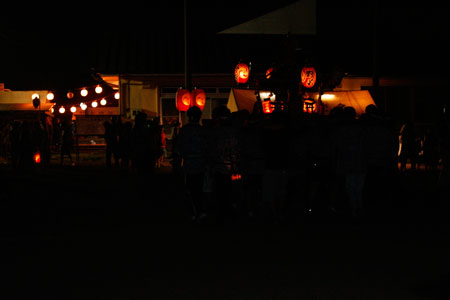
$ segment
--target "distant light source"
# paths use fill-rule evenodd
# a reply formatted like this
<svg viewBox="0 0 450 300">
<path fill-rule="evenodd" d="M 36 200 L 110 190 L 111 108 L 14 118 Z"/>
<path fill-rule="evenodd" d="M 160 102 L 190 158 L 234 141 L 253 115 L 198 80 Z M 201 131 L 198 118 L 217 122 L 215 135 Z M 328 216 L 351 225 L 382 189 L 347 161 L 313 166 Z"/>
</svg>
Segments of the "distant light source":
<svg viewBox="0 0 450 300">
<path fill-rule="evenodd" d="M 274 107 L 271 101 L 267 101 L 267 100 L 262 102 L 263 112 L 266 113 L 272 113 L 274 109 Z"/>
<path fill-rule="evenodd" d="M 71 112 L 74 113 L 76 112 L 76 107 L 74 106 L 73 105 L 70 109 Z"/>
<path fill-rule="evenodd" d="M 98 102 L 97 101 L 93 101 L 91 104 L 92 107 L 96 108 L 98 106 Z"/>
<path fill-rule="evenodd" d="M 54 94 L 52 92 L 48 92 L 46 97 L 48 101 L 54 100 Z"/>
<path fill-rule="evenodd" d="M 101 86 L 99 85 L 97 85 L 95 89 L 95 92 L 98 94 L 102 93 L 103 90 Z"/>
<path fill-rule="evenodd" d="M 41 157 L 39 152 L 37 152 L 36 154 L 35 152 L 33 159 L 36 164 L 39 164 L 41 161 Z"/>
<path fill-rule="evenodd" d="M 267 100 L 271 100 L 269 101 L 274 102 L 276 99 L 276 95 L 273 93 L 269 91 L 261 91 L 260 90 L 259 95 L 262 101 Z"/>
<path fill-rule="evenodd" d="M 333 94 L 324 94 L 321 96 L 321 100 L 326 100 L 324 101 L 329 100 L 335 99 L 336 96 Z"/>
<path fill-rule="evenodd" d="M 81 96 L 85 97 L 89 94 L 88 93 L 87 89 L 83 88 L 80 93 L 81 95 Z"/>
<path fill-rule="evenodd" d="M 244 84 L 248 81 L 249 77 L 250 70 L 248 65 L 244 63 L 240 63 L 236 65 L 235 70 L 235 79 L 238 84 Z"/>
<path fill-rule="evenodd" d="M 267 70 L 265 76 L 266 74 L 266 79 L 270 79 L 274 70 L 274 68 L 270 68 Z"/>
<path fill-rule="evenodd" d="M 117 100 L 119 100 L 120 96 L 120 94 L 121 93 L 117 92 L 114 94 L 114 98 Z"/>
<path fill-rule="evenodd" d="M 63 106 L 59 108 L 59 113 L 64 114 L 65 113 L 65 109 Z"/>
<path fill-rule="evenodd" d="M 105 100 L 104 98 L 100 100 L 100 104 L 103 106 L 107 104 L 106 98 Z"/>
</svg>

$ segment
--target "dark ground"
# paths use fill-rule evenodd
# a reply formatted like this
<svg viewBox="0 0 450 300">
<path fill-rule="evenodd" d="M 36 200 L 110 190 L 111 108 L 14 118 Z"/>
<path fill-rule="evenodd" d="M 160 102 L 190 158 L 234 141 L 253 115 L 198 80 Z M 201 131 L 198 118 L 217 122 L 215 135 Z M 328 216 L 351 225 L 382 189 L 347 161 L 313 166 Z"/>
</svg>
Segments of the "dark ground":
<svg viewBox="0 0 450 300">
<path fill-rule="evenodd" d="M 146 179 L 102 167 L 78 165 L 74 167 L 54 166 L 26 174 L 14 172 L 7 166 L 0 167 L 1 190 L 0 194 L 2 295 L 1 299 L 273 299 L 450 299 L 450 227 L 445 206 L 438 205 L 445 197 L 434 188 L 435 174 L 410 171 L 398 178 L 398 205 L 388 213 L 389 217 L 374 215 L 356 222 L 344 216 L 302 216 L 285 225 L 278 225 L 265 221 L 229 221 L 223 226 L 202 226 L 191 224 L 185 213 L 182 193 L 173 175 L 165 169 L 160 170 L 154 179 Z"/>
</svg>

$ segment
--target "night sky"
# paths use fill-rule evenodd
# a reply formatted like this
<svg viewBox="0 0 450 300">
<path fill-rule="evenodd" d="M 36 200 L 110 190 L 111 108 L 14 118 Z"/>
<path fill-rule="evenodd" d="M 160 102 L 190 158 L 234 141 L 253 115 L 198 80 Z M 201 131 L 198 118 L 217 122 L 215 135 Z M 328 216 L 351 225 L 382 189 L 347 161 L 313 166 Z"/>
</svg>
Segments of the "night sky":
<svg viewBox="0 0 450 300">
<path fill-rule="evenodd" d="M 71 78 L 78 72 L 83 72 L 93 66 L 91 58 L 102 50 L 98 40 L 108 35 L 126 35 L 156 32 L 161 35 L 172 36 L 178 40 L 182 39 L 183 29 L 183 1 L 153 1 L 145 5 L 140 2 L 128 2 L 119 4 L 78 2 L 63 6 L 45 5 L 9 8 L 2 11 L 0 22 L 0 56 L 2 60 L 2 67 L 0 71 L 0 81 L 14 82 L 25 73 L 32 78 L 49 76 L 48 82 L 58 74 L 70 73 Z M 419 6 L 405 1 L 345 1 L 317 0 L 317 37 L 313 51 L 320 55 L 322 63 L 341 65 L 348 74 L 371 76 L 373 69 L 373 46 L 374 20 L 377 20 L 377 43 L 378 67 L 381 76 L 406 76 L 447 77 L 447 71 L 450 65 L 447 55 L 450 51 L 449 43 L 450 33 L 449 9 L 441 1 L 428 1 Z M 263 3 L 256 1 L 231 1 L 222 2 L 191 1 L 190 12 L 191 29 L 197 39 L 203 35 L 213 35 L 217 32 L 289 4 L 296 1 L 285 0 L 274 3 Z M 374 18 L 375 6 L 378 2 L 378 18 Z M 58 76 L 59 80 L 65 80 L 64 75 Z M 45 68 L 45 75 L 41 75 Z"/>
</svg>

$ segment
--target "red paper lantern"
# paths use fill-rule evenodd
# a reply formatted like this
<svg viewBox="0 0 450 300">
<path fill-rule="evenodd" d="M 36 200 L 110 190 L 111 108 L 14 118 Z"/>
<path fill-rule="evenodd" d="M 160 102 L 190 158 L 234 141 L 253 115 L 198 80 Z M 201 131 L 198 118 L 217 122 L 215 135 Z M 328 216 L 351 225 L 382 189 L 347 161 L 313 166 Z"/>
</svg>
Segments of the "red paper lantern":
<svg viewBox="0 0 450 300">
<path fill-rule="evenodd" d="M 231 176 L 231 180 L 234 181 L 238 181 L 242 179 L 242 178 L 241 174 L 232 174 Z"/>
<path fill-rule="evenodd" d="M 199 107 L 202 111 L 204 107 L 206 102 L 206 95 L 203 89 L 194 89 L 191 94 L 192 100 L 194 105 L 198 107 Z"/>
<path fill-rule="evenodd" d="M 244 63 L 240 63 L 236 66 L 235 71 L 235 79 L 238 84 L 244 84 L 248 81 L 249 75 L 250 70 L 248 65 Z"/>
<path fill-rule="evenodd" d="M 272 102 L 267 100 L 268 101 L 264 101 L 262 102 L 263 112 L 266 113 L 272 113 L 274 109 L 273 106 Z"/>
<path fill-rule="evenodd" d="M 308 88 L 312 88 L 315 85 L 316 81 L 316 71 L 314 67 L 303 67 L 301 73 L 301 81 L 304 87 Z"/>
<path fill-rule="evenodd" d="M 39 164 L 41 161 L 41 157 L 39 152 L 37 152 L 36 154 L 35 152 L 33 159 L 36 164 Z"/>
<path fill-rule="evenodd" d="M 177 110 L 182 111 L 187 111 L 191 105 L 191 94 L 189 90 L 185 89 L 179 89 L 176 94 L 176 106 Z"/>
</svg>

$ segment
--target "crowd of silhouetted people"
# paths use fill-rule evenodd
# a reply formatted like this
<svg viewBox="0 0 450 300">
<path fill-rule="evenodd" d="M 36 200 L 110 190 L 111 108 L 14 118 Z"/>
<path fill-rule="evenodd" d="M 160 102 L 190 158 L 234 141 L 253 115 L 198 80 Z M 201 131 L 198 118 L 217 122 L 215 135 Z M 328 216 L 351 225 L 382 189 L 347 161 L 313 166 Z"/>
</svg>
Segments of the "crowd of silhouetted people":
<svg viewBox="0 0 450 300">
<path fill-rule="evenodd" d="M 113 118 L 112 122 L 104 121 L 104 137 L 106 145 L 105 153 L 106 155 L 106 166 L 110 167 L 114 166 L 128 172 L 133 172 L 139 175 L 151 175 L 155 173 L 155 168 L 159 166 L 164 155 L 165 149 L 165 134 L 162 127 L 159 122 L 148 118 L 146 113 L 140 112 L 135 116 L 134 125 L 131 121 L 121 122 L 120 118 Z"/>
<path fill-rule="evenodd" d="M 2 121 L 0 128 L 0 156 L 16 170 L 33 170 L 38 164 L 45 167 L 50 165 L 52 154 L 59 153 L 59 165 L 65 165 L 67 161 L 69 165 L 73 166 L 77 163 L 73 156 L 77 149 L 75 126 L 72 120 L 48 117 L 44 117 L 38 120 L 24 120 Z M 133 124 L 129 121 L 122 123 L 119 118 L 113 116 L 112 121 L 104 121 L 104 138 L 106 146 L 105 153 L 105 164 L 109 167 L 116 166 L 127 172 L 132 172 L 142 175 L 154 173 L 155 168 L 161 163 L 161 159 L 165 150 L 165 135 L 160 125 L 153 120 L 147 119 L 146 113 L 138 113 Z"/>
<path fill-rule="evenodd" d="M 304 213 L 343 213 L 357 218 L 370 214 L 376 214 L 389 208 L 396 201 L 396 176 L 405 170 L 406 161 L 410 163 L 412 170 L 423 162 L 428 170 L 436 170 L 447 163 L 449 134 L 447 129 L 434 128 L 423 139 L 416 135 L 410 123 L 398 128 L 396 120 L 383 114 L 373 105 L 368 106 L 363 114 L 358 119 L 354 107 L 336 106 L 328 116 L 302 113 L 300 109 L 291 108 L 288 113 L 275 111 L 271 114 L 263 114 L 261 104 L 257 102 L 251 114 L 246 109 L 232 113 L 224 106 L 214 109 L 212 121 L 200 123 L 202 112 L 194 106 L 187 111 L 189 122 L 181 127 L 179 134 L 174 141 L 174 170 L 183 176 L 188 208 L 193 220 L 200 222 L 206 220 L 220 223 L 233 218 L 252 218 L 262 214 L 263 210 L 268 208 L 270 217 L 277 223 Z"/>
<path fill-rule="evenodd" d="M 266 208 L 272 219 L 279 222 L 302 213 L 326 212 L 330 213 L 345 212 L 354 217 L 364 216 L 368 213 L 376 213 L 396 203 L 396 176 L 406 171 L 407 164 L 411 170 L 422 168 L 429 172 L 439 173 L 439 182 L 447 185 L 450 156 L 450 129 L 446 116 L 423 134 L 419 134 L 413 123 L 408 122 L 399 127 L 397 121 L 379 111 L 375 105 L 369 105 L 361 116 L 357 116 L 354 107 L 336 106 L 328 115 L 304 114 L 301 105 L 292 104 L 287 111 L 275 111 L 270 114 L 263 114 L 261 102 L 256 102 L 253 111 L 241 110 L 233 113 L 225 106 L 216 107 L 212 113 L 212 119 L 202 119 L 202 110 L 192 106 L 187 112 L 188 122 L 174 131 L 172 139 L 171 160 L 173 173 L 183 180 L 179 187 L 185 190 L 187 208 L 192 219 L 199 223 L 205 220 L 219 222 L 238 217 L 251 218 L 260 216 Z M 123 122 L 118 117 L 104 123 L 105 155 L 105 165 L 140 175 L 153 175 L 166 155 L 166 137 L 162 126 L 142 112 L 137 114 L 133 123 L 129 121 Z M 73 166 L 74 131 L 73 122 L 55 118 L 44 118 L 36 121 L 17 121 L 3 122 L 0 127 L 1 141 L 0 154 L 16 169 L 33 169 L 38 152 L 40 165 L 49 165 L 51 152 L 60 152 L 60 164 L 67 156 Z"/>
</svg>

